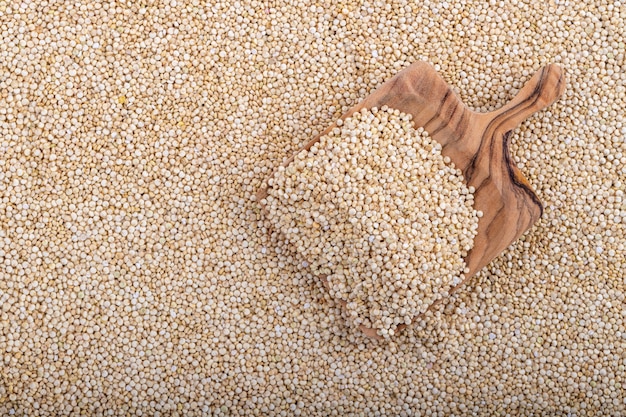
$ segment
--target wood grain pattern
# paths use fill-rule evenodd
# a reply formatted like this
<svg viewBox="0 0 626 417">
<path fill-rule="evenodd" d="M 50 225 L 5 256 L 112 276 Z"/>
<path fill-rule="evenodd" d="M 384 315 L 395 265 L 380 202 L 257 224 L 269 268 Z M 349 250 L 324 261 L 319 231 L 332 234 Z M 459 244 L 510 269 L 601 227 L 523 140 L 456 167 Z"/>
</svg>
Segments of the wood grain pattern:
<svg viewBox="0 0 626 417">
<path fill-rule="evenodd" d="M 484 214 L 479 223 L 473 249 L 466 256 L 465 261 L 470 270 L 463 282 L 452 289 L 451 293 L 457 290 L 468 280 L 531 227 L 541 216 L 543 209 L 541 202 L 511 158 L 508 150 L 511 131 L 532 114 L 550 105 L 560 97 L 565 88 L 565 73 L 559 66 L 552 64 L 543 68 L 532 77 L 513 100 L 498 110 L 487 113 L 476 113 L 466 107 L 430 64 L 423 62 L 416 62 L 385 83 L 360 103 L 352 108 L 340 118 L 344 119 L 363 108 L 388 106 L 412 115 L 415 128 L 424 127 L 431 137 L 442 145 L 442 154 L 450 158 L 457 168 L 462 170 L 467 184 L 475 187 L 475 208 Z M 323 136 L 337 125 L 333 125 L 302 147 L 307 150 Z M 257 195 L 257 200 L 262 203 L 267 194 L 267 188 L 262 188 Z M 368 335 L 376 336 L 372 329 L 361 329 Z M 282 165 L 287 165 L 293 161 L 293 156 Z"/>
</svg>

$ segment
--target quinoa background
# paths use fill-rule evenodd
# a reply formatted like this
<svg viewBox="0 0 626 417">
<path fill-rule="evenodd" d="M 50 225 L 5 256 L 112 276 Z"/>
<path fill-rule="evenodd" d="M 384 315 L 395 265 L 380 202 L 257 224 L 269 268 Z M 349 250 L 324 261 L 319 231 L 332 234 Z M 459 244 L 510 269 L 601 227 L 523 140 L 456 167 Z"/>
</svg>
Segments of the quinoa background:
<svg viewBox="0 0 626 417">
<path fill-rule="evenodd" d="M 626 155 L 624 38 L 626 7 L 618 2 L 517 1 L 505 2 L 262 2 L 138 1 L 132 2 L 0 1 L 0 414 L 29 415 L 610 415 L 625 415 L 626 324 L 625 319 Z M 554 61 L 568 70 L 568 88 L 562 100 L 526 121 L 512 136 L 512 156 L 546 206 L 542 220 L 439 309 L 390 343 L 373 341 L 348 329 L 340 310 L 283 241 L 270 233 L 253 195 L 274 166 L 393 75 L 417 59 L 430 61 L 470 107 L 483 112 L 506 104 L 540 66 Z"/>
</svg>

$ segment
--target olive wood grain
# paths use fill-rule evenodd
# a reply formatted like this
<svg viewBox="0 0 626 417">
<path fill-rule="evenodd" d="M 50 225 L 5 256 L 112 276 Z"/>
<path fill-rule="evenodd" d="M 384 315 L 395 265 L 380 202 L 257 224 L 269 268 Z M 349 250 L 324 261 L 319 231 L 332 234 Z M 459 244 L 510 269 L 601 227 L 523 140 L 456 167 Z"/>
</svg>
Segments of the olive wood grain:
<svg viewBox="0 0 626 417">
<path fill-rule="evenodd" d="M 466 183 L 475 188 L 474 207 L 484 213 L 479 222 L 473 249 L 466 255 L 465 262 L 469 269 L 462 283 L 451 289 L 450 293 L 454 292 L 531 227 L 542 216 L 543 206 L 529 183 L 515 165 L 509 154 L 509 142 L 512 130 L 534 113 L 550 105 L 560 97 L 565 88 L 565 73 L 559 66 L 552 64 L 544 67 L 536 73 L 509 103 L 497 110 L 486 113 L 477 113 L 467 108 L 430 64 L 423 62 L 416 62 L 388 81 L 341 117 L 343 119 L 364 108 L 387 106 L 412 115 L 415 128 L 424 127 L 431 137 L 442 145 L 442 154 L 449 157 L 456 167 L 462 170 Z M 333 125 L 298 150 L 308 149 L 337 125 Z M 267 185 L 257 193 L 257 200 L 263 205 L 267 192 Z M 362 328 L 366 335 L 376 337 L 375 330 Z M 293 161 L 293 156 L 282 165 L 287 165 Z"/>
</svg>

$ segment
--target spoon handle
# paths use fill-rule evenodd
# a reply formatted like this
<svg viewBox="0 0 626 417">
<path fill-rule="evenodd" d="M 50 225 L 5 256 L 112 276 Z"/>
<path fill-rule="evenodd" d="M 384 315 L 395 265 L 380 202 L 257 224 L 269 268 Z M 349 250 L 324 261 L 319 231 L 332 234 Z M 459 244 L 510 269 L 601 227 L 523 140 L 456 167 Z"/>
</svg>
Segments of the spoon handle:
<svg viewBox="0 0 626 417">
<path fill-rule="evenodd" d="M 511 101 L 499 109 L 489 113 L 484 114 L 484 117 L 493 120 L 498 120 L 498 130 L 505 132 L 515 129 L 519 125 L 527 118 L 533 114 L 547 107 L 556 101 L 564 91 L 566 86 L 565 72 L 559 65 L 553 64 L 549 64 L 541 69 L 531 78 Z"/>
<path fill-rule="evenodd" d="M 475 208 L 485 214 L 478 224 L 478 233 L 474 241 L 474 246 L 465 259 L 469 272 L 466 276 L 466 280 L 471 277 L 525 232 L 541 217 L 543 206 L 530 184 L 516 166 L 509 153 L 510 132 L 532 114 L 550 105 L 558 99 L 565 89 L 565 72 L 557 65 L 552 64 L 544 67 L 535 74 L 512 100 L 500 109 L 488 113 L 476 114 L 476 129 L 481 133 L 472 137 L 475 149 L 464 164 L 458 164 L 463 170 L 464 176 L 469 184 L 475 187 Z M 450 291 L 456 291 L 460 285 Z"/>
</svg>

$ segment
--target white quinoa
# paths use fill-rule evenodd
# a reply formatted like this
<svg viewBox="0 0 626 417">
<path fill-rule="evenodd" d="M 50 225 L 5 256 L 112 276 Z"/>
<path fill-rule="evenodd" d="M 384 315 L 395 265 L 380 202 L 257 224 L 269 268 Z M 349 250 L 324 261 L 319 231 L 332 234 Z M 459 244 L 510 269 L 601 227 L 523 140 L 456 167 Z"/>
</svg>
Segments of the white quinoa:
<svg viewBox="0 0 626 417">
<path fill-rule="evenodd" d="M 431 139 L 423 128 L 413 129 L 410 116 L 386 107 L 362 110 L 343 121 L 308 150 L 301 150 L 287 167 L 281 167 L 270 180 L 266 205 L 270 221 L 310 266 L 312 271 L 327 281 L 331 296 L 346 303 L 346 310 L 353 325 L 376 329 L 379 335 L 387 338 L 394 335 L 399 324 L 409 324 L 435 302 L 448 295 L 449 289 L 464 280 L 466 269 L 464 258 L 472 247 L 481 213 L 473 209 L 473 191 L 465 185 L 462 173 L 441 152 L 441 145 Z"/>
<path fill-rule="evenodd" d="M 626 218 L 625 32 L 626 6 L 621 1 L 373 1 L 321 2 L 198 1 L 0 0 L 0 415 L 35 416 L 91 415 L 96 416 L 302 415 L 306 416 L 395 415 L 625 415 L 626 353 L 625 264 Z M 562 100 L 524 122 L 512 135 L 511 155 L 546 206 L 541 221 L 446 302 L 389 342 L 371 340 L 351 330 L 342 311 L 289 245 L 274 232 L 253 197 L 277 165 L 397 72 L 419 59 L 430 61 L 463 100 L 476 111 L 494 110 L 506 103 L 541 66 L 554 61 L 568 71 L 568 88 Z"/>
</svg>

